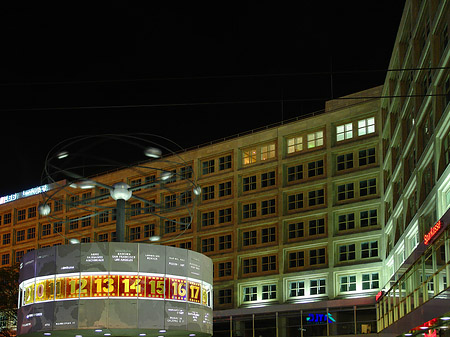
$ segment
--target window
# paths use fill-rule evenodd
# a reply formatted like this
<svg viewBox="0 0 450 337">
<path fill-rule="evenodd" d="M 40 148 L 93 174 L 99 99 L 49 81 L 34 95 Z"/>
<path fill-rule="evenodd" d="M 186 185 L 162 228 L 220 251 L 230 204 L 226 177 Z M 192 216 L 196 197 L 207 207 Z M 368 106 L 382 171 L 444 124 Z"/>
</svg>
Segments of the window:
<svg viewBox="0 0 450 337">
<path fill-rule="evenodd" d="M 263 161 L 268 159 L 275 158 L 275 144 L 270 144 L 262 146 L 260 150 L 261 152 L 261 160 Z"/>
<path fill-rule="evenodd" d="M 255 163 L 260 161 L 264 161 L 276 158 L 276 143 L 269 143 L 262 145 L 244 149 L 241 151 L 242 155 L 242 164 L 247 165 Z"/>
<path fill-rule="evenodd" d="M 36 228 L 32 227 L 34 228 L 28 228 L 27 231 L 27 239 L 34 239 L 36 235 Z"/>
<path fill-rule="evenodd" d="M 207 186 L 202 188 L 202 200 L 205 201 L 214 199 L 214 185 L 210 185 L 212 186 Z"/>
<path fill-rule="evenodd" d="M 276 184 L 275 175 L 275 171 L 270 171 L 272 172 L 264 173 L 261 176 L 261 187 L 263 188 L 271 186 L 273 186 Z"/>
<path fill-rule="evenodd" d="M 148 238 L 154 236 L 155 236 L 156 232 L 155 231 L 155 224 L 146 224 L 148 225 L 144 225 L 144 230 L 143 232 L 144 238 Z"/>
<path fill-rule="evenodd" d="M 17 220 L 20 221 L 25 220 L 26 218 L 26 210 L 24 209 L 22 209 L 17 211 Z"/>
<path fill-rule="evenodd" d="M 261 231 L 261 242 L 264 243 L 275 242 L 276 240 L 276 227 L 271 227 L 267 228 L 263 228 Z"/>
<path fill-rule="evenodd" d="M 371 117 L 366 119 L 360 120 L 358 122 L 358 136 L 361 136 L 376 132 L 375 131 L 375 118 L 373 117 Z"/>
<path fill-rule="evenodd" d="M 346 169 L 351 169 L 354 167 L 353 162 L 353 153 L 348 153 L 346 154 L 338 155 L 336 158 L 336 165 L 337 171 L 348 170 Z"/>
<path fill-rule="evenodd" d="M 303 165 L 302 164 L 293 166 L 287 168 L 287 178 L 288 182 L 296 181 L 298 180 L 302 180 L 303 178 Z"/>
<path fill-rule="evenodd" d="M 252 218 L 257 216 L 256 205 L 256 203 L 251 203 L 249 204 L 244 204 L 243 207 L 243 218 L 245 219 Z"/>
<path fill-rule="evenodd" d="M 141 237 L 141 227 L 139 226 L 137 227 L 131 227 L 130 230 L 129 235 L 129 239 L 130 241 L 139 240 Z"/>
<path fill-rule="evenodd" d="M 324 142 L 323 135 L 323 131 L 316 131 L 318 132 L 311 133 L 307 135 L 307 145 L 308 149 L 311 149 L 317 147 L 323 146 Z"/>
<path fill-rule="evenodd" d="M 317 219 L 309 220 L 308 224 L 309 226 L 309 236 L 313 236 L 323 234 L 325 234 L 325 219 L 323 218 L 319 218 Z"/>
<path fill-rule="evenodd" d="M 350 244 L 346 245 L 343 245 L 339 246 L 339 262 L 352 261 L 356 259 L 356 248 L 355 244 Z"/>
<path fill-rule="evenodd" d="M 373 178 L 373 179 L 364 180 L 359 182 L 359 186 L 360 190 L 359 189 L 360 196 L 365 196 L 369 195 L 376 194 L 376 179 Z"/>
<path fill-rule="evenodd" d="M 316 279 L 310 280 L 310 295 L 315 295 L 326 294 L 326 279 L 320 278 L 322 279 Z"/>
<path fill-rule="evenodd" d="M 322 175 L 324 174 L 324 164 L 323 160 L 319 160 L 317 161 L 316 161 L 308 163 L 308 176 L 309 178 Z"/>
<path fill-rule="evenodd" d="M 313 249 L 309 250 L 309 262 L 310 266 L 321 265 L 326 263 L 326 257 L 325 248 L 319 248 L 317 249 Z"/>
<path fill-rule="evenodd" d="M 231 183 L 229 180 L 228 182 L 220 183 L 219 186 L 219 197 L 221 197 L 228 196 L 232 194 Z"/>
<path fill-rule="evenodd" d="M 176 206 L 176 194 L 172 194 L 164 197 L 164 200 L 165 208 L 175 208 Z"/>
<path fill-rule="evenodd" d="M 346 124 L 340 125 L 336 127 L 336 139 L 338 142 L 343 140 L 350 139 L 353 137 L 353 127 L 352 123 L 348 123 Z"/>
<path fill-rule="evenodd" d="M 232 248 L 232 235 L 230 234 L 226 234 L 228 235 L 223 235 L 219 236 L 219 245 L 218 249 L 221 250 L 227 250 Z"/>
<path fill-rule="evenodd" d="M 223 209 L 219 210 L 219 216 L 218 221 L 219 219 L 219 224 L 227 223 L 231 222 L 232 216 L 232 212 L 231 208 L 225 208 L 227 209 Z"/>
<path fill-rule="evenodd" d="M 305 265 L 305 252 L 303 251 L 299 251 L 295 252 L 292 252 L 288 254 L 288 267 L 291 268 L 295 268 L 304 267 Z"/>
<path fill-rule="evenodd" d="M 255 230 L 251 230 L 253 231 L 249 231 L 243 232 L 243 246 L 257 245 L 257 231 Z"/>
<path fill-rule="evenodd" d="M 304 207 L 303 202 L 303 193 L 296 193 L 298 194 L 290 195 L 288 197 L 288 210 L 300 209 Z"/>
<path fill-rule="evenodd" d="M 348 183 L 346 184 L 338 185 L 337 188 L 337 193 L 338 201 L 353 199 L 355 195 L 354 192 L 354 184 L 352 183 Z"/>
<path fill-rule="evenodd" d="M 302 222 L 295 222 L 297 223 L 292 223 L 288 224 L 288 237 L 289 239 L 302 238 L 304 237 L 304 223 Z"/>
<path fill-rule="evenodd" d="M 51 234 L 51 224 L 43 224 L 42 227 L 42 236 L 47 236 Z"/>
<path fill-rule="evenodd" d="M 16 242 L 24 241 L 25 239 L 25 230 L 18 230 L 16 233 Z"/>
<path fill-rule="evenodd" d="M 272 214 L 276 213 L 276 208 L 275 199 L 271 199 L 269 200 L 265 200 L 261 202 L 261 215 L 265 215 Z"/>
<path fill-rule="evenodd" d="M 3 224 L 10 224 L 12 221 L 12 214 L 10 213 L 6 213 L 5 215 L 4 213 L 3 220 Z"/>
<path fill-rule="evenodd" d="M 211 252 L 214 251 L 214 237 L 210 238 L 202 239 L 202 251 L 203 253 L 207 252 Z"/>
<path fill-rule="evenodd" d="M 11 242 L 11 234 L 9 233 L 5 233 L 4 235 L 3 233 L 2 240 L 2 244 L 5 245 L 9 245 Z"/>
<path fill-rule="evenodd" d="M 263 256 L 261 259 L 261 269 L 263 272 L 266 271 L 274 271 L 277 269 L 276 256 L 274 255 L 270 256 Z"/>
<path fill-rule="evenodd" d="M 256 176 L 251 176 L 249 177 L 244 177 L 243 180 L 243 191 L 245 192 L 253 190 L 257 189 L 256 188 Z"/>
<path fill-rule="evenodd" d="M 232 160 L 231 155 L 225 155 L 227 156 L 219 157 L 219 171 L 227 170 L 232 168 Z"/>
<path fill-rule="evenodd" d="M 289 154 L 302 151 L 303 149 L 303 137 L 295 137 L 287 139 L 287 153 Z"/>
<path fill-rule="evenodd" d="M 361 243 L 361 258 L 365 258 L 378 257 L 378 242 L 376 241 L 373 241 L 369 242 L 365 242 Z"/>
<path fill-rule="evenodd" d="M 246 302 L 257 301 L 257 287 L 253 286 L 251 287 L 247 287 L 243 288 L 243 302 Z"/>
<path fill-rule="evenodd" d="M 303 281 L 294 281 L 289 283 L 289 297 L 296 297 L 305 296 L 305 282 Z"/>
<path fill-rule="evenodd" d="M 376 148 L 368 148 L 370 149 L 361 150 L 358 152 L 359 164 L 360 167 L 363 166 L 375 163 L 376 162 L 375 149 Z"/>
<path fill-rule="evenodd" d="M 202 227 L 210 226 L 214 225 L 215 217 L 214 212 L 212 211 L 210 212 L 208 212 L 202 213 L 201 218 Z"/>
<path fill-rule="evenodd" d="M 187 179 L 191 179 L 193 174 L 192 166 L 190 164 L 189 166 L 181 167 L 180 170 L 180 179 L 183 180 Z"/>
<path fill-rule="evenodd" d="M 368 273 L 366 274 L 362 274 L 362 290 L 377 289 L 379 288 L 379 277 L 378 273 Z"/>
<path fill-rule="evenodd" d="M 166 220 L 165 222 L 164 220 L 164 233 L 168 234 L 169 233 L 173 233 L 177 231 L 177 225 L 175 221 L 170 220 Z"/>
<path fill-rule="evenodd" d="M 258 269 L 257 260 L 257 258 L 249 258 L 243 260 L 243 274 L 245 274 L 256 273 Z"/>
<path fill-rule="evenodd" d="M 98 234 L 98 241 L 101 242 L 108 242 L 109 238 L 109 233 L 101 233 L 103 234 Z"/>
<path fill-rule="evenodd" d="M 343 214 L 338 216 L 338 230 L 341 231 L 350 230 L 355 228 L 355 217 L 354 213 L 349 213 L 347 214 Z"/>
<path fill-rule="evenodd" d="M 341 276 L 340 279 L 340 292 L 356 291 L 356 275 L 352 275 L 348 276 Z"/>
<path fill-rule="evenodd" d="M 201 167 L 202 165 L 202 174 L 204 175 L 214 173 L 215 166 L 215 162 L 212 158 L 211 160 L 207 160 L 202 162 Z"/>
<path fill-rule="evenodd" d="M 186 191 L 180 193 L 180 205 L 187 205 L 192 202 L 192 191 Z M 154 207 L 152 205 L 153 211 L 153 212 L 155 211 Z M 148 208 L 150 207 L 146 207 L 146 210 L 150 209 Z M 149 211 L 145 212 L 148 213 L 148 212 Z M 150 204 L 145 204 L 148 205 Z"/>
<path fill-rule="evenodd" d="M 28 218 L 32 218 L 36 217 L 36 206 L 35 206 L 28 208 Z"/>
<path fill-rule="evenodd" d="M 276 284 L 271 284 L 269 285 L 262 285 L 262 300 L 276 299 L 277 297 L 277 289 Z"/>
<path fill-rule="evenodd" d="M 99 213 L 98 218 L 99 224 L 105 223 L 109 222 L 109 211 L 103 211 Z"/>
<path fill-rule="evenodd" d="M 374 226 L 378 225 L 377 209 L 373 209 L 371 210 L 365 211 L 361 211 L 360 214 L 360 227 L 363 227 Z"/>
<path fill-rule="evenodd" d="M 10 254 L 8 253 L 6 254 L 2 254 L 2 258 L 1 263 L 3 265 L 9 265 L 10 263 Z"/>
<path fill-rule="evenodd" d="M 324 189 L 318 189 L 320 190 L 310 191 L 308 193 L 308 206 L 313 207 L 311 206 L 322 205 L 324 204 Z"/>
<path fill-rule="evenodd" d="M 232 289 L 220 289 L 218 292 L 218 298 L 217 300 L 219 305 L 230 304 L 232 303 Z"/>
<path fill-rule="evenodd" d="M 231 261 L 227 261 L 225 262 L 219 262 L 218 265 L 218 278 L 221 278 L 228 277 L 232 276 L 232 263 Z"/>
</svg>

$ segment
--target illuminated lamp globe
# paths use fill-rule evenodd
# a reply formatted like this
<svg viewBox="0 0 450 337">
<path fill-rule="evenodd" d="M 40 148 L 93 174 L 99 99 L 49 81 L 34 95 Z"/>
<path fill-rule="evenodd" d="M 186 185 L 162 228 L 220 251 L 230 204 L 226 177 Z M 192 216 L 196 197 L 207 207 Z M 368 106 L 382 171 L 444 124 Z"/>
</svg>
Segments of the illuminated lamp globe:
<svg viewBox="0 0 450 337">
<path fill-rule="evenodd" d="M 156 235 L 152 236 L 149 238 L 149 241 L 155 242 L 160 240 L 161 238 L 160 236 Z"/>
<path fill-rule="evenodd" d="M 69 155 L 67 151 L 63 151 L 57 154 L 57 159 L 62 159 L 68 157 L 68 155 Z"/>
<path fill-rule="evenodd" d="M 132 193 L 133 192 L 129 190 L 130 186 L 126 183 L 120 182 L 121 183 L 117 183 L 112 186 L 113 188 L 110 192 L 111 197 L 115 200 L 127 200 L 131 197 Z"/>
<path fill-rule="evenodd" d="M 40 205 L 38 208 L 39 214 L 43 216 L 46 216 L 50 214 L 51 210 L 49 205 L 45 204 L 44 205 Z"/>
<path fill-rule="evenodd" d="M 79 244 L 80 242 L 81 241 L 75 238 L 71 238 L 70 240 L 69 238 L 69 243 L 72 244 Z"/>
<path fill-rule="evenodd" d="M 160 158 L 162 154 L 162 151 L 160 149 L 152 147 L 148 148 L 144 151 L 145 156 L 152 158 Z"/>
<path fill-rule="evenodd" d="M 169 179 L 173 176 L 173 173 L 168 171 L 163 171 L 165 172 L 162 172 L 160 176 L 161 180 L 165 181 Z"/>
<path fill-rule="evenodd" d="M 83 180 L 77 184 L 77 188 L 78 187 L 82 189 L 90 189 L 95 187 L 95 183 L 93 181 L 89 180 Z"/>
<path fill-rule="evenodd" d="M 199 195 L 201 194 L 201 188 L 200 186 L 196 186 L 193 190 L 193 193 L 198 196 Z"/>
</svg>

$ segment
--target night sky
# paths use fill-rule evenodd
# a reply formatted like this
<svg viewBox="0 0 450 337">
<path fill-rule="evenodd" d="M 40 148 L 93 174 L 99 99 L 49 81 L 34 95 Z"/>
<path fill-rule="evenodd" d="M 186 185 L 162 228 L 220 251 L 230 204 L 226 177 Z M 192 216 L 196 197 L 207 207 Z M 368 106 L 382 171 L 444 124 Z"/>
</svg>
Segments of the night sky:
<svg viewBox="0 0 450 337">
<path fill-rule="evenodd" d="M 297 5 L 283 5 L 276 2 L 239 2 L 239 6 L 232 6 L 227 2 L 205 5 L 186 2 L 170 6 L 153 5 L 143 8 L 125 6 L 105 8 L 100 11 L 92 8 L 77 9 L 53 8 L 4 9 L 0 14 L 1 53 L 0 74 L 1 97 L 0 102 L 2 143 L 0 147 L 2 170 L 0 180 L 0 197 L 40 185 L 45 155 L 58 142 L 71 136 L 111 133 L 151 133 L 167 137 L 187 148 L 323 109 L 326 100 L 383 84 L 405 1 L 385 1 L 345 1 L 335 2 L 291 1 Z"/>
</svg>

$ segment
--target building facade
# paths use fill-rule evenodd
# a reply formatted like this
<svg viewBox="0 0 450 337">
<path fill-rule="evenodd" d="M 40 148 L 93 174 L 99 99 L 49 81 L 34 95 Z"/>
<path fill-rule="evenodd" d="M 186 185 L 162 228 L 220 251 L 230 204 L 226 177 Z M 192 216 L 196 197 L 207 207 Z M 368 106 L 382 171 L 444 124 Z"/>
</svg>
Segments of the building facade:
<svg viewBox="0 0 450 337">
<path fill-rule="evenodd" d="M 446 212 L 450 204 L 450 73 L 447 68 L 450 56 L 448 44 L 449 2 L 434 0 L 407 0 L 384 85 L 326 102 L 325 111 L 180 153 L 185 165 L 169 167 L 163 162 L 153 164 L 176 173 L 176 178 L 169 181 L 172 193 L 155 193 L 150 189 L 135 191 L 135 195 L 169 207 L 164 219 L 153 216 L 149 205 L 137 200 L 127 201 L 126 236 L 127 241 L 144 242 L 157 235 L 163 239 L 157 243 L 195 250 L 212 258 L 214 263 L 214 336 L 314 336 L 374 334 L 378 331 L 381 335 L 402 317 L 383 320 L 387 295 L 381 295 L 377 308 L 376 294 L 391 294 L 416 257 L 423 253 L 422 238 Z M 0 198 L 0 266 L 12 266 L 29 250 L 67 243 L 70 238 L 77 238 L 82 242 L 113 241 L 115 232 L 115 213 L 108 210 L 88 218 L 78 206 L 91 200 L 100 205 L 113 206 L 113 200 L 100 197 L 107 192 L 102 188 L 68 191 L 50 205 L 56 219 L 52 221 L 39 215 L 38 208 L 43 199 L 39 191 Z M 109 185 L 120 182 L 135 186 L 158 179 L 159 170 L 143 173 L 132 168 L 97 175 L 96 180 Z M 202 189 L 193 214 L 177 207 L 186 195 L 180 195 L 182 181 L 185 176 L 194 177 Z M 431 269 L 422 276 L 418 286 L 426 286 L 428 277 L 433 277 L 436 295 L 447 288 L 447 275 Z M 446 265 L 449 260 L 450 245 L 437 265 Z M 412 327 L 405 323 L 396 335 L 408 332 Z"/>
</svg>

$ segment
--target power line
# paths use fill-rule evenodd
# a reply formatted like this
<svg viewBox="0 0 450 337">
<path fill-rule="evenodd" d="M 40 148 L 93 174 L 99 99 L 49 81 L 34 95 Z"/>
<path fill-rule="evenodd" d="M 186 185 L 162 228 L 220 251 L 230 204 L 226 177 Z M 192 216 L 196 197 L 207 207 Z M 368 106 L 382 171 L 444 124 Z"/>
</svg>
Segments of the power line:
<svg viewBox="0 0 450 337">
<path fill-rule="evenodd" d="M 248 74 L 237 75 L 239 74 L 229 75 L 216 75 L 194 76 L 183 77 L 181 76 L 146 78 L 123 79 L 86 80 L 62 81 L 50 81 L 28 82 L 6 82 L 0 83 L 0 87 L 11 86 L 33 86 L 58 85 L 91 84 L 100 84 L 105 83 L 109 84 L 118 83 L 141 82 L 164 81 L 206 80 L 227 79 L 261 78 L 289 77 L 308 76 L 322 76 L 326 75 L 330 76 L 337 75 L 363 74 L 367 73 L 415 71 L 428 70 L 441 70 L 450 69 L 450 67 L 425 67 L 421 68 L 409 68 L 387 69 L 377 69 L 332 71 L 308 72 L 282 73 Z"/>
<path fill-rule="evenodd" d="M 279 104 L 281 100 L 283 103 L 290 102 L 305 102 L 337 100 L 374 100 L 374 99 L 420 97 L 435 97 L 446 96 L 446 94 L 423 94 L 419 95 L 393 95 L 371 96 L 356 96 L 333 98 L 335 99 L 327 98 L 309 98 L 289 99 L 281 98 L 283 99 L 259 100 L 231 101 L 205 102 L 177 103 L 165 103 L 143 104 L 117 105 L 82 106 L 58 107 L 45 107 L 23 108 L 8 108 L 0 109 L 0 112 L 41 111 L 46 110 L 48 111 L 65 110 L 88 110 L 111 109 L 125 109 L 169 107 L 178 107 L 201 106 L 250 104 L 268 104 L 275 103 Z"/>
</svg>

